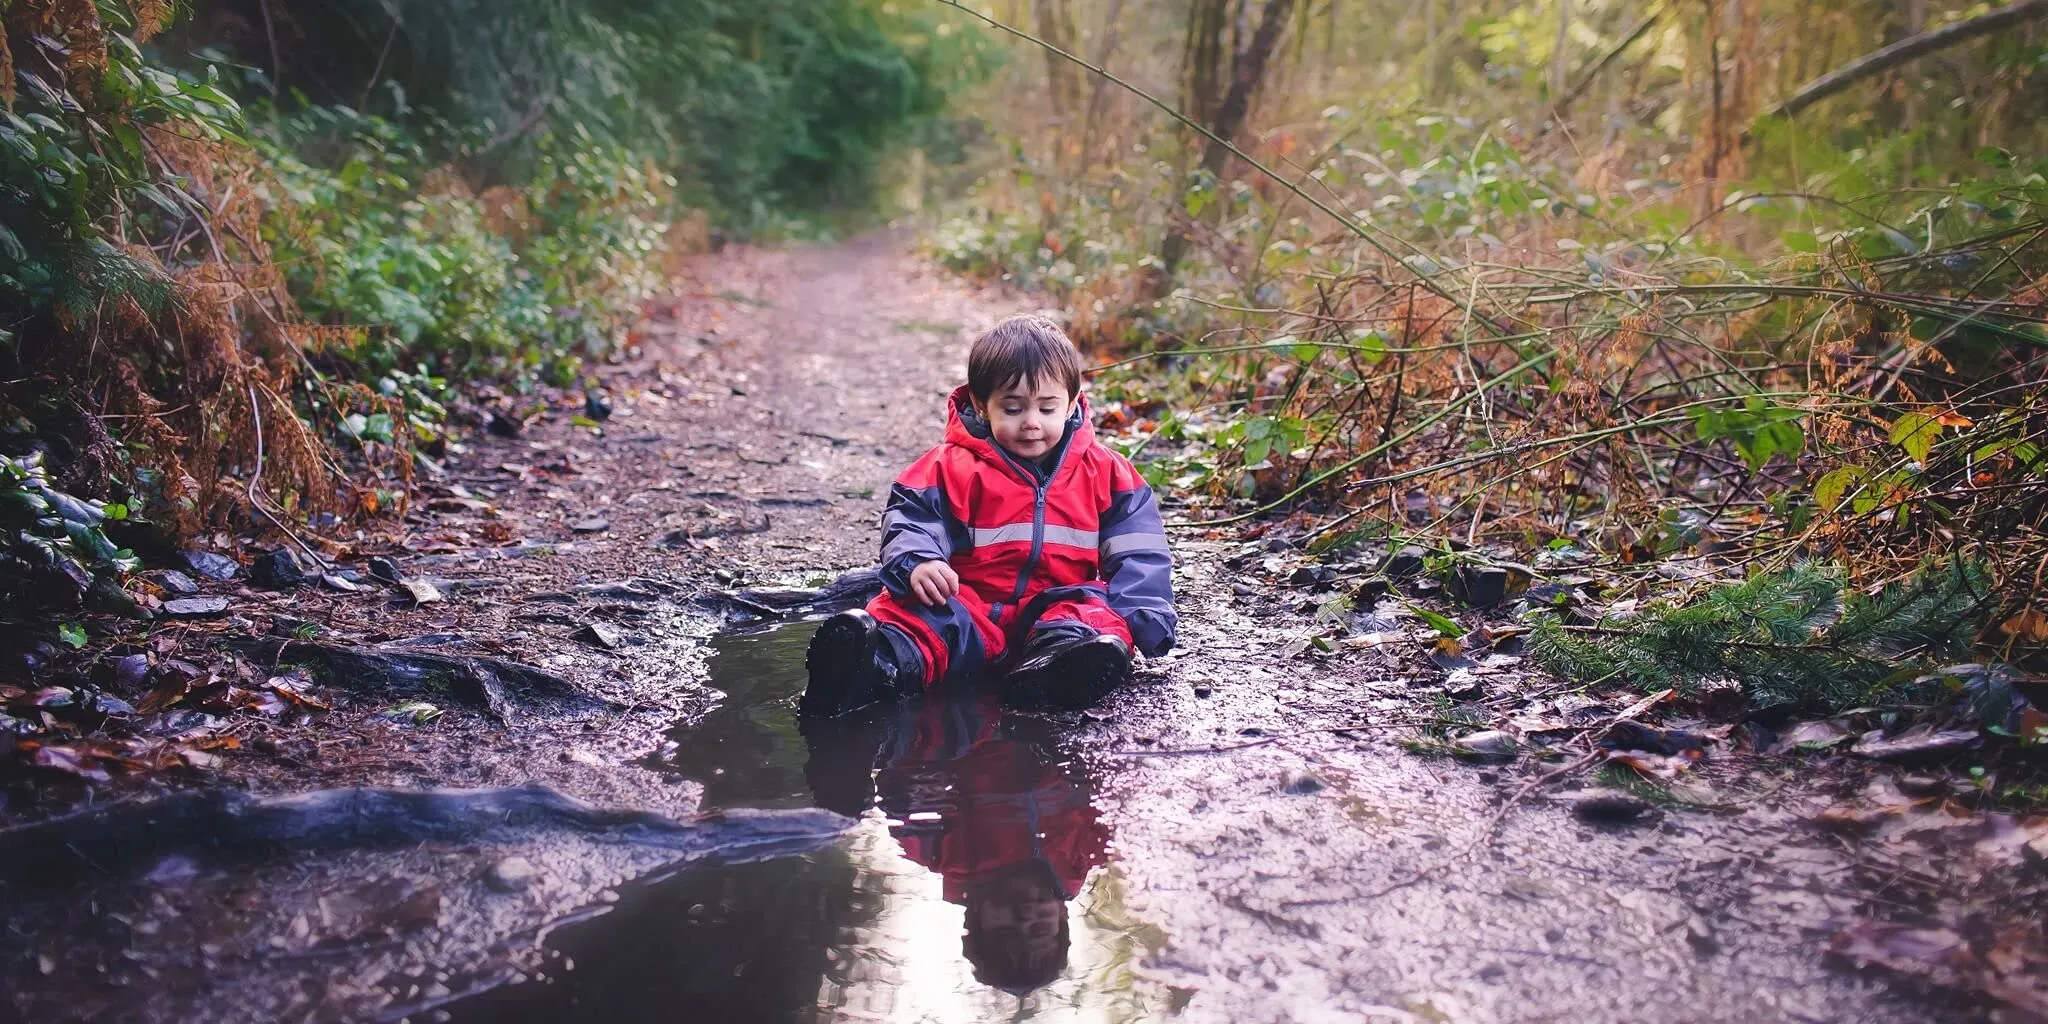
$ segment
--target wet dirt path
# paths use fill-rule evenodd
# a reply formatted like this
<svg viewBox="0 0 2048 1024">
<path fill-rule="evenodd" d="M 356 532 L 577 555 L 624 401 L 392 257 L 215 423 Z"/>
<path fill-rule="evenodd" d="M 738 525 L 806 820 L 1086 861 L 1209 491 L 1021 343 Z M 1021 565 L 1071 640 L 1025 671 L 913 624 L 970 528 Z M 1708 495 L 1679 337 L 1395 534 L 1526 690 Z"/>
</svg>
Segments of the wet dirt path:
<svg viewBox="0 0 2048 1024">
<path fill-rule="evenodd" d="M 1194 540 L 1177 533 L 1183 646 L 1102 710 L 1058 726 L 1089 772 L 1111 863 L 1098 871 L 1118 926 L 1151 938 L 1136 976 L 1149 997 L 1085 1016 L 1128 1019 L 1279 1020 L 1923 1020 L 1945 1011 L 1822 964 L 1825 938 L 1859 903 L 1838 884 L 1854 866 L 1854 851 L 1809 830 L 1778 799 L 1729 813 L 1670 811 L 1646 827 L 1587 825 L 1541 797 L 1509 811 L 1489 842 L 1503 793 L 1552 766 L 1487 771 L 1401 752 L 1392 729 L 1338 734 L 1311 730 L 1413 713 L 1409 673 L 1374 664 L 1309 663 L 1282 656 L 1306 622 L 1272 612 L 1270 596 L 1235 597 L 1224 543 Z M 853 479 L 878 483 L 937 433 L 936 399 L 957 379 L 965 334 L 882 338 L 864 332 L 829 348 L 852 388 L 819 387 L 786 410 L 784 423 L 825 422 L 824 432 L 886 439 L 854 450 Z M 800 310 L 822 329 L 938 321 L 971 328 L 1009 310 L 986 305 L 920 313 L 899 283 L 901 256 L 876 247 L 819 259 L 770 299 L 778 310 Z M 824 526 L 871 545 L 873 503 L 851 503 Z M 794 364 L 763 351 L 765 373 L 835 379 L 819 357 L 801 348 Z M 1158 754 L 1159 750 L 1241 745 L 1219 753 Z M 1022 1003 L 1061 1019 L 1058 999 Z"/>
<path fill-rule="evenodd" d="M 678 873 L 661 854 L 571 835 L 542 844 L 496 837 L 247 870 L 167 860 L 100 903 L 124 915 L 59 942 L 70 904 L 59 900 L 8 922 L 30 949 L 12 983 L 49 987 L 14 1008 L 80 1007 L 99 1019 L 397 1019 L 666 1021 L 687 1007 L 704 1019 L 954 1021 L 1896 1021 L 1976 1018 L 1970 1007 L 1929 1002 L 1823 964 L 1827 936 L 1855 910 L 1856 848 L 1802 824 L 1800 785 L 1716 813 L 1671 809 L 1632 827 L 1586 824 L 1539 796 L 1500 813 L 1503 796 L 1555 767 L 1538 761 L 1485 769 L 1403 752 L 1397 743 L 1431 691 L 1429 669 L 1384 656 L 1294 657 L 1311 623 L 1224 566 L 1238 543 L 1176 532 L 1182 644 L 1099 710 L 1051 718 L 1007 715 L 968 695 L 799 731 L 790 709 L 801 675 L 801 624 L 750 634 L 698 595 L 750 585 L 811 586 L 872 561 L 888 480 L 935 439 L 971 333 L 1024 303 L 967 288 L 879 238 L 826 248 L 730 251 L 697 264 L 674 308 L 647 330 L 644 357 L 607 375 L 617 411 L 598 431 L 557 410 L 512 438 L 479 438 L 455 456 L 407 527 L 407 572 L 441 579 L 449 599 L 417 608 L 304 594 L 288 610 L 355 639 L 442 638 L 561 672 L 615 702 L 619 710 L 562 721 L 531 715 L 504 727 L 457 705 L 431 728 L 401 728 L 373 717 L 389 701 L 337 694 L 327 733 L 283 736 L 245 781 L 273 793 L 343 785 L 496 787 L 539 782 L 594 803 L 683 817 L 714 808 L 826 808 L 864 817 L 849 837 L 819 848 L 809 818 L 770 838 L 813 852 Z M 539 880 L 494 897 L 506 857 L 537 865 Z M 350 907 L 418 907 L 432 890 L 430 928 Z"/>
</svg>

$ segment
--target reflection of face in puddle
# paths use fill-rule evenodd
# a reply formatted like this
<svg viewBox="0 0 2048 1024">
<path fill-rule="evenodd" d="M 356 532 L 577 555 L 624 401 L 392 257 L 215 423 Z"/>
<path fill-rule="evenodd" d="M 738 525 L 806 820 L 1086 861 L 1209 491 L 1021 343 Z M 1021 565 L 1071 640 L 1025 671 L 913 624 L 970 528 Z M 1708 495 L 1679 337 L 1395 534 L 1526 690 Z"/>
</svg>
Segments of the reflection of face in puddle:
<svg viewBox="0 0 2048 1024">
<path fill-rule="evenodd" d="M 1065 902 L 1077 894 L 1090 869 L 1102 862 L 1107 833 L 1090 803 L 1086 779 L 1054 743 L 1049 729 L 1031 718 L 1005 717 L 991 695 L 935 693 L 922 701 L 805 727 L 812 754 L 804 769 L 820 805 L 853 815 L 879 805 L 906 857 L 943 877 L 943 899 L 964 907 L 962 951 L 982 983 L 1020 995 L 1052 982 L 1065 967 L 1070 940 Z"/>
</svg>

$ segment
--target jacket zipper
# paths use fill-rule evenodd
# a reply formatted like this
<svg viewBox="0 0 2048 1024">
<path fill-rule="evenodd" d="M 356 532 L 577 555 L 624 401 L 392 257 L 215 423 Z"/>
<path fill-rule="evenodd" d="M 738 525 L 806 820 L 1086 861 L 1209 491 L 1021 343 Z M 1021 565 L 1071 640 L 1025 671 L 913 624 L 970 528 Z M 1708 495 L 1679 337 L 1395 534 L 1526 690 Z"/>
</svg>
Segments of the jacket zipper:
<svg viewBox="0 0 2048 1024">
<path fill-rule="evenodd" d="M 1019 576 L 1011 600 L 1013 604 L 1023 599 L 1031 575 L 1041 560 L 1045 528 L 1045 509 L 1049 487 L 1056 478 L 1072 446 L 1070 438 L 1066 446 L 1062 448 L 1054 465 L 1036 485 L 1035 490 L 1032 543 L 1025 565 Z M 1004 451 L 1005 458 L 1010 456 Z"/>
</svg>

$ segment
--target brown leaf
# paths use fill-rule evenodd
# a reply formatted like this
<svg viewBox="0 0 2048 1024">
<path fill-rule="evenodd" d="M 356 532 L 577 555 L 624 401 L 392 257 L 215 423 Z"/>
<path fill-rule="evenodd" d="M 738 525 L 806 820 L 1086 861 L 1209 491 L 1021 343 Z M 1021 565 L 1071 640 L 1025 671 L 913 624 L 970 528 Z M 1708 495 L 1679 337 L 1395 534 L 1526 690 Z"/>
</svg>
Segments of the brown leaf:
<svg viewBox="0 0 2048 1024">
<path fill-rule="evenodd" d="M 95 781 L 106 782 L 111 777 L 96 757 L 75 747 L 54 745 L 39 745 L 29 754 L 28 761 L 33 766 Z"/>
</svg>

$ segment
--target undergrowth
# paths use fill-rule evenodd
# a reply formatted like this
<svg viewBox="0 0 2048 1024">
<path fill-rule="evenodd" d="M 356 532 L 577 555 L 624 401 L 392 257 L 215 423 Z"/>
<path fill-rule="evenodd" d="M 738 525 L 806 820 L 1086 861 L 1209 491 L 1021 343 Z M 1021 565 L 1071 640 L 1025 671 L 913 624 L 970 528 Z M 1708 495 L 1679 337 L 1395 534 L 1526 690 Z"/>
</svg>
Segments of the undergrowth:
<svg viewBox="0 0 2048 1024">
<path fill-rule="evenodd" d="M 1927 568 L 1866 595 L 1848 587 L 1839 569 L 1809 562 L 1778 572 L 1762 572 L 1738 584 L 1714 587 L 1692 599 L 1654 603 L 1632 616 L 1581 628 L 1565 625 L 1554 615 L 1539 612 L 1528 649 L 1542 664 L 1573 680 L 1609 682 L 1649 690 L 1670 688 L 1685 696 L 1697 696 L 1712 684 L 1739 683 L 1752 708 L 1834 712 L 1876 703 L 1923 672 L 1968 654 L 1994 601 L 1987 572 L 1974 562 Z"/>
</svg>

